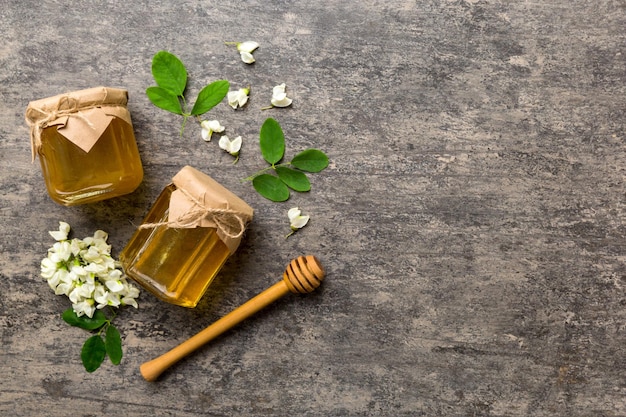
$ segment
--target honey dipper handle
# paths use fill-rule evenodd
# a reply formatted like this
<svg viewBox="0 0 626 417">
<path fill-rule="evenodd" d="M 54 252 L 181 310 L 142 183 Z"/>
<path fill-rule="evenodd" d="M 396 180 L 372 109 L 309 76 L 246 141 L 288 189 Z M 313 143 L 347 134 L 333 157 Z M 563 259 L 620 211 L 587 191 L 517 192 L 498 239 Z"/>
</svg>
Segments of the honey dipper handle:
<svg viewBox="0 0 626 417">
<path fill-rule="evenodd" d="M 284 280 L 280 281 L 226 315 L 192 337 L 166 353 L 140 366 L 140 371 L 143 377 L 148 381 L 153 381 L 157 379 L 160 374 L 186 356 L 212 340 L 270 304 L 287 294 L 289 290 Z"/>
</svg>

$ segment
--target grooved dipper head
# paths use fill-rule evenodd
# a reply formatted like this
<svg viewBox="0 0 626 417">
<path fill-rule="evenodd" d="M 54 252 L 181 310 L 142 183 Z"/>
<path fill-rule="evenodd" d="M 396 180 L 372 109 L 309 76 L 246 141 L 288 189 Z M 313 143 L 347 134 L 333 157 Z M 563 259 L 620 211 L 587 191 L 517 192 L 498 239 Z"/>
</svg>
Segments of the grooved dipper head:
<svg viewBox="0 0 626 417">
<path fill-rule="evenodd" d="M 320 286 L 325 274 L 324 270 L 319 261 L 315 256 L 301 256 L 291 261 L 283 274 L 283 278 L 287 286 L 292 293 L 303 294 L 311 292 Z"/>
</svg>

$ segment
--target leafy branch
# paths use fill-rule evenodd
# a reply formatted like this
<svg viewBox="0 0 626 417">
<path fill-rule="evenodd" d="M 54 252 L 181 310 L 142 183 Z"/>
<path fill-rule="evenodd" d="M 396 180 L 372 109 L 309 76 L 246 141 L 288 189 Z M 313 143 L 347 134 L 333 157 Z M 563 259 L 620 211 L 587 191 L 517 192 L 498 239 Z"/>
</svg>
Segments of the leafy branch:
<svg viewBox="0 0 626 417">
<path fill-rule="evenodd" d="M 154 56 L 152 62 L 152 73 L 157 86 L 148 87 L 146 93 L 150 101 L 156 106 L 164 110 L 184 116 L 181 128 L 182 135 L 187 119 L 193 116 L 197 117 L 207 112 L 221 102 L 227 94 L 230 86 L 229 82 L 225 80 L 215 81 L 202 88 L 190 111 L 185 96 L 185 92 L 187 84 L 187 70 L 180 59 L 167 51 L 159 51 Z"/>
<path fill-rule="evenodd" d="M 299 192 L 308 192 L 311 188 L 311 184 L 305 172 L 313 173 L 320 172 L 328 166 L 329 162 L 328 158 L 321 150 L 310 148 L 297 154 L 288 162 L 280 163 L 284 156 L 285 148 L 285 137 L 280 125 L 274 118 L 267 118 L 260 129 L 260 147 L 263 158 L 270 166 L 260 170 L 254 174 L 244 179 L 244 181 L 250 181 L 257 192 L 269 200 L 277 202 L 286 201 L 290 196 L 290 189 Z M 266 172 L 274 171 L 275 176 Z"/>
<path fill-rule="evenodd" d="M 115 313 L 113 310 L 113 316 L 110 320 L 101 310 L 97 310 L 91 318 L 85 315 L 81 316 L 77 315 L 72 308 L 68 308 L 62 315 L 63 320 L 70 325 L 90 331 L 97 331 L 97 333 L 88 338 L 83 345 L 81 352 L 81 359 L 84 367 L 87 372 L 93 372 L 98 369 L 108 355 L 113 365 L 118 365 L 121 361 L 123 355 L 122 350 L 122 343 L 120 334 L 116 327 L 113 326 L 112 321 L 115 317 Z"/>
</svg>

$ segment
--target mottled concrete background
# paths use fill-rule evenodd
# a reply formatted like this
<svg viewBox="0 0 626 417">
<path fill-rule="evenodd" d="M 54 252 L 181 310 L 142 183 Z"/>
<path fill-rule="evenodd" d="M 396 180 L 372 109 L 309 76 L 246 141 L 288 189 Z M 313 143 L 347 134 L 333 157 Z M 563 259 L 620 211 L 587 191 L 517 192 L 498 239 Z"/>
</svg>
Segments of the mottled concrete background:
<svg viewBox="0 0 626 417">
<path fill-rule="evenodd" d="M 2 184 L 0 236 L 0 414 L 18 416 L 507 416 L 626 416 L 626 328 L 625 163 L 626 5 L 622 0 L 507 0 L 319 1 L 57 1 L 5 0 L 0 10 L 0 180 Z M 230 260 L 211 290 L 194 311 L 168 305 L 143 292 L 138 310 L 124 309 L 116 320 L 124 340 L 124 359 L 118 368 L 108 363 L 91 375 L 83 371 L 78 352 L 87 332 L 67 326 L 59 317 L 69 300 L 55 296 L 39 277 L 39 262 L 52 242 L 47 233 L 61 220 L 71 223 L 78 238 L 106 229 L 116 256 L 169 178 L 187 163 L 208 173 L 254 206 L 257 215 L 238 254 Z M 134 126 L 145 169 L 145 181 L 133 195 L 73 209 L 59 206 L 47 196 L 38 162 L 32 165 L 24 111 L 29 100 L 100 85 L 128 88 Z M 209 113 L 245 141 L 238 165 L 213 142 L 203 143 L 195 121 L 179 136 L 180 118 L 151 106 L 143 91 L 153 83 L 150 68 L 152 55 L 163 48 L 178 55 L 189 69 L 189 94 L 194 96 L 205 83 L 225 77 L 236 87 L 253 87 L 248 107 L 236 112 L 223 103 Z M 317 254 L 328 270 L 327 281 L 315 295 L 287 297 L 175 366 L 154 384 L 142 380 L 139 365 L 167 351 L 278 280 L 288 260 L 303 253 Z M 287 138 L 287 157 L 310 146 L 325 150 L 332 162 L 326 171 L 311 176 L 313 190 L 280 204 L 266 201 L 240 180 L 265 166 L 258 150 L 258 129 L 269 115 L 280 122 Z M 288 240 L 287 209 L 297 205 L 312 218 L 310 225 Z M 286 82 L 293 107 L 263 111 L 274 85 Z M 235 50 L 223 41 L 259 41 L 255 65 L 244 66 Z"/>
</svg>

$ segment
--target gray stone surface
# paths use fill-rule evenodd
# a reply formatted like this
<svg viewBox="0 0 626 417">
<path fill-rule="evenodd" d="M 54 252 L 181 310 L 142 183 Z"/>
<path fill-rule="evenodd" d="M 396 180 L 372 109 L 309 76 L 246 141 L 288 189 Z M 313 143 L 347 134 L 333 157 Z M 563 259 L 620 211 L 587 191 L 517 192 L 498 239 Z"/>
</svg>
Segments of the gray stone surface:
<svg viewBox="0 0 626 417">
<path fill-rule="evenodd" d="M 348 1 L 108 1 L 104 2 L 5 0 L 0 11 L 0 176 L 2 196 L 0 206 L 0 414 L 20 416 L 233 416 L 400 416 L 626 416 L 625 337 L 625 163 L 626 7 L 618 0 L 504 1 L 500 0 Z M 169 178 L 187 163 L 208 173 L 255 207 L 257 215 L 238 254 L 230 260 L 201 304 L 193 310 L 168 305 L 143 292 L 138 310 L 124 309 L 116 320 L 124 339 L 124 359 L 118 368 L 108 363 L 91 375 L 83 370 L 78 353 L 87 333 L 66 325 L 58 315 L 69 305 L 65 297 L 56 297 L 39 277 L 39 262 L 52 242 L 46 233 L 64 219 L 79 238 L 104 228 L 117 255 Z M 132 195 L 87 206 L 62 208 L 47 197 L 38 161 L 32 165 L 24 113 L 28 101 L 99 84 L 129 89 L 131 114 L 145 169 L 145 182 Z M 191 122 L 179 138 L 180 119 L 150 105 L 143 91 L 152 84 L 150 58 L 163 48 L 183 59 L 190 73 L 189 93 L 193 95 L 207 82 L 224 77 L 236 87 L 252 86 L 250 105 L 236 113 L 224 103 L 209 113 L 245 140 L 240 163 L 201 138 L 197 124 Z M 137 370 L 141 363 L 160 355 L 278 280 L 289 259 L 304 253 L 317 254 L 328 270 L 327 281 L 315 295 L 286 297 L 172 368 L 155 383 L 145 382 Z M 265 166 L 257 148 L 259 127 L 270 116 L 279 120 L 286 134 L 288 157 L 309 146 L 325 150 L 332 162 L 326 171 L 311 176 L 313 190 L 280 204 L 261 199 L 242 178 Z M 313 217 L 309 226 L 286 241 L 286 210 L 297 205 Z M 259 111 L 269 100 L 272 86 L 284 82 L 294 100 L 293 108 Z M 224 41 L 259 41 L 256 64 L 247 67 Z"/>
</svg>

